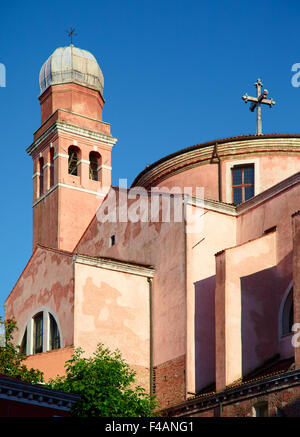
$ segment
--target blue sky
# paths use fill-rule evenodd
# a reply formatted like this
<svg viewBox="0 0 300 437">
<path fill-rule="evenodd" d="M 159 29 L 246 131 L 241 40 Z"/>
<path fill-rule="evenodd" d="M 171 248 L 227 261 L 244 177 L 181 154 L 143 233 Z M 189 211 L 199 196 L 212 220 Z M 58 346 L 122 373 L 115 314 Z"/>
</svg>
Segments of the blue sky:
<svg viewBox="0 0 300 437">
<path fill-rule="evenodd" d="M 300 61 L 299 29 L 300 17 L 300 5 L 298 1 L 257 0 L 247 1 L 153 0 L 121 0 L 28 2 L 18 1 L 2 2 L 0 18 L 0 62 L 6 66 L 6 87 L 0 87 L 0 135 L 2 175 L 1 194 L 1 238 L 0 315 L 4 314 L 3 303 L 26 264 L 32 251 L 32 161 L 24 151 L 32 142 L 34 131 L 38 129 L 40 122 L 39 90 L 38 77 L 41 66 L 57 47 L 69 45 L 66 29 L 72 26 L 79 35 L 73 40 L 76 46 L 91 51 L 98 61 L 105 78 L 103 120 L 111 124 L 112 134 L 119 139 L 112 156 L 113 184 L 117 186 L 119 178 L 127 178 L 129 184 L 145 166 L 174 151 L 205 141 L 243 134 L 255 133 L 255 116 L 240 98 L 246 92 L 251 95 L 255 92 L 254 83 L 259 76 L 276 103 L 275 107 L 263 109 L 263 133 L 300 133 L 300 89 L 291 85 L 292 65 Z"/>
</svg>

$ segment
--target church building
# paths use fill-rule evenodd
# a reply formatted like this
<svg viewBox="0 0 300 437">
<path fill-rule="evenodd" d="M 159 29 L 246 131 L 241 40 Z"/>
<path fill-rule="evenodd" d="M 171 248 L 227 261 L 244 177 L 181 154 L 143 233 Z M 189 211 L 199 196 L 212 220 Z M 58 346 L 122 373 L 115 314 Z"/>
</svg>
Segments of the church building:
<svg viewBox="0 0 300 437">
<path fill-rule="evenodd" d="M 90 52 L 71 46 L 55 49 L 42 67 L 39 78 L 40 86 L 41 124 L 26 151 L 33 161 L 33 253 L 16 284 L 6 300 L 6 318 L 15 317 L 19 329 L 14 340 L 26 354 L 28 366 L 41 369 L 46 379 L 64 374 L 64 365 L 78 346 L 91 356 L 100 342 L 112 350 L 119 349 L 127 363 L 136 371 L 138 383 L 156 397 L 166 416 L 300 416 L 300 340 L 297 336 L 300 324 L 300 134 L 255 134 L 214 140 L 177 151 L 146 167 L 135 179 L 131 187 L 111 185 L 111 151 L 117 140 L 111 133 L 110 124 L 102 120 L 104 78 L 96 59 Z M 275 104 L 261 91 L 262 83 L 256 82 L 257 98 L 246 97 L 257 111 L 259 124 L 261 104 Z"/>
</svg>

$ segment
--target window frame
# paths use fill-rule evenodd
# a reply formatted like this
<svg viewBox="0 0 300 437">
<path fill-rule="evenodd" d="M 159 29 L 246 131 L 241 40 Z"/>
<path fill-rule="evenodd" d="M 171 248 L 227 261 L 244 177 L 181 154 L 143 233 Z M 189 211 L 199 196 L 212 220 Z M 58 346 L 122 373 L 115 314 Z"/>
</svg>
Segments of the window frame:
<svg viewBox="0 0 300 437">
<path fill-rule="evenodd" d="M 232 203 L 234 203 L 234 189 L 237 188 L 241 188 L 242 192 L 242 201 L 236 205 L 243 203 L 253 197 L 254 197 L 255 193 L 255 165 L 251 163 L 247 164 L 243 164 L 235 165 L 231 167 L 231 177 Z M 246 168 L 253 168 L 253 183 L 244 183 L 244 179 L 245 171 Z M 234 170 L 238 170 L 236 169 L 241 169 L 242 171 L 242 182 L 243 183 L 234 185 L 233 182 Z M 245 200 L 245 188 L 247 188 L 248 187 L 253 187 L 253 196 L 248 199 Z"/>
<path fill-rule="evenodd" d="M 232 171 L 231 171 L 234 166 L 240 166 L 238 165 L 244 166 L 250 164 L 254 164 L 254 196 L 260 193 L 260 158 L 246 159 L 235 159 L 231 158 L 233 159 L 228 160 L 224 163 L 225 167 L 225 201 L 228 203 L 232 203 Z"/>
<path fill-rule="evenodd" d="M 44 323 L 44 313 L 42 312 L 38 312 L 33 318 L 33 354 L 35 354 L 43 352 L 43 343 Z"/>
</svg>

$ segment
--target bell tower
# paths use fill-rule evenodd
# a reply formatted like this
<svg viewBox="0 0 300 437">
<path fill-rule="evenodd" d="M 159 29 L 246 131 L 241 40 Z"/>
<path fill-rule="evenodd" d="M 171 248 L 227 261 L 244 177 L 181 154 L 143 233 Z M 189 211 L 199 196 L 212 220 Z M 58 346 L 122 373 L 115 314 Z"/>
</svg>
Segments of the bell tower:
<svg viewBox="0 0 300 437">
<path fill-rule="evenodd" d="M 95 58 L 90 52 L 71 46 L 56 49 L 42 67 L 39 78 L 41 93 L 39 97 L 41 108 L 41 126 L 34 134 L 34 142 L 28 147 L 27 152 L 33 159 L 33 248 L 37 243 L 50 247 L 72 251 L 96 212 L 111 184 L 111 150 L 117 139 L 111 136 L 109 124 L 102 121 L 102 111 L 104 103 L 103 93 L 104 81 L 102 72 Z"/>
</svg>

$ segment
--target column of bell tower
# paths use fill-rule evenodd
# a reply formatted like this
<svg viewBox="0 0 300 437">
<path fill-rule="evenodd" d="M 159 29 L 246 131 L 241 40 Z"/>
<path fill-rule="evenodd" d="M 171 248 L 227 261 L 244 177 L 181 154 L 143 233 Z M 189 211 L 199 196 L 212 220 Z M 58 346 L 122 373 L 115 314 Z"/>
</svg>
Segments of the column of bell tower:
<svg viewBox="0 0 300 437">
<path fill-rule="evenodd" d="M 41 94 L 39 98 L 41 106 L 41 127 L 34 133 L 34 141 L 27 151 L 33 160 L 33 246 L 40 245 L 72 251 L 95 214 L 111 184 L 111 150 L 117 140 L 110 134 L 110 125 L 102 121 L 103 97 L 103 75 L 93 55 L 72 46 L 57 49 L 43 65 L 40 75 Z"/>
</svg>

